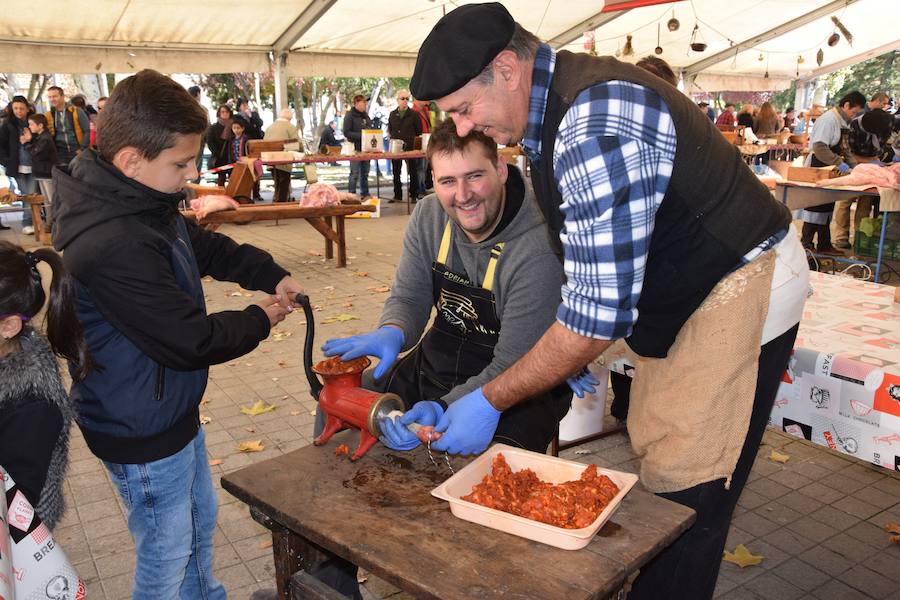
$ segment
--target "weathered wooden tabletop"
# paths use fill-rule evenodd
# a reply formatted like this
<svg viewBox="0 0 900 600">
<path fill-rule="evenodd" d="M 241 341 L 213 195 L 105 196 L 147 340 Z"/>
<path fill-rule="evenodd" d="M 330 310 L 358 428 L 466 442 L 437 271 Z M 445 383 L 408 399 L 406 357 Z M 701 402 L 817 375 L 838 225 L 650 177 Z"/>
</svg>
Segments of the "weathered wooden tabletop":
<svg viewBox="0 0 900 600">
<path fill-rule="evenodd" d="M 693 524 L 693 510 L 634 488 L 588 547 L 577 551 L 562 550 L 461 520 L 452 515 L 447 503 L 430 495 L 431 490 L 451 475 L 440 455 L 435 468 L 422 446 L 411 452 L 394 452 L 379 444 L 354 464 L 346 456 L 336 457 L 334 451 L 339 443 L 347 443 L 352 452 L 358 441 L 358 432 L 345 430 L 322 447 L 309 446 L 223 476 L 223 488 L 296 535 L 362 567 L 417 598 L 442 599 L 504 598 L 527 599 L 564 598 L 568 600 L 603 598 L 619 589 L 627 576 L 639 568 Z M 451 456 L 453 468 L 460 469 L 469 461 Z M 279 544 L 275 543 L 276 567 L 279 561 Z"/>
</svg>

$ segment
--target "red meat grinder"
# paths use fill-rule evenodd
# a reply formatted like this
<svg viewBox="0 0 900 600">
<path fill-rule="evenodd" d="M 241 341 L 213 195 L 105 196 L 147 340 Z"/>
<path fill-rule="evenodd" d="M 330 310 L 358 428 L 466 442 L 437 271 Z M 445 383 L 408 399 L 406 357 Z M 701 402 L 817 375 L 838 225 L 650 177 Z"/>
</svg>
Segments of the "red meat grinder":
<svg viewBox="0 0 900 600">
<path fill-rule="evenodd" d="M 307 329 L 304 347 L 304 367 L 310 386 L 310 392 L 318 402 L 318 409 L 326 414 L 326 424 L 324 430 L 313 442 L 316 446 L 324 445 L 336 433 L 349 427 L 360 431 L 360 443 L 350 458 L 353 462 L 358 460 L 377 442 L 381 432 L 378 424 L 381 419 L 393 417 L 404 410 L 404 403 L 397 394 L 372 392 L 361 387 L 362 372 L 372 363 L 368 358 L 359 362 L 359 366 L 351 372 L 338 374 L 334 374 L 323 372 L 312 365 L 312 352 L 314 341 L 314 318 L 308 295 L 298 294 L 295 301 L 302 306 L 307 320 Z M 317 374 L 321 375 L 324 381 L 324 385 L 319 381 Z"/>
</svg>

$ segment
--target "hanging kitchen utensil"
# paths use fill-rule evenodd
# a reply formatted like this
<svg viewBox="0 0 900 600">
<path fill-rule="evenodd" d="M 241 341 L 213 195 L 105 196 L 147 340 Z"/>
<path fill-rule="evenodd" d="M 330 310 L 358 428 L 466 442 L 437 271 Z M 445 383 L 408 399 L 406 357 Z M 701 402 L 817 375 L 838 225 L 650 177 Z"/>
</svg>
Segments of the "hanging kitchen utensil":
<svg viewBox="0 0 900 600">
<path fill-rule="evenodd" d="M 829 36 L 829 37 L 827 41 L 828 46 L 832 47 L 836 45 L 840 40 L 840 35 L 836 32 Z"/>
<path fill-rule="evenodd" d="M 692 31 L 691 38 L 690 48 L 696 52 L 703 52 L 707 48 L 707 44 L 702 41 L 702 36 L 699 29 L 699 27 L 696 23 Z"/>
<path fill-rule="evenodd" d="M 670 32 L 673 32 L 678 30 L 680 26 L 679 20 L 675 16 L 675 12 L 673 8 L 672 18 L 667 22 L 667 27 Z"/>
<path fill-rule="evenodd" d="M 820 48 L 817 53 L 816 55 L 816 59 L 818 66 L 822 65 L 824 61 L 824 53 L 822 49 Z"/>
<path fill-rule="evenodd" d="M 634 50 L 632 44 L 632 35 L 626 35 L 626 42 L 624 47 L 622 51 L 623 56 L 634 56 Z"/>
<path fill-rule="evenodd" d="M 663 53 L 663 49 L 660 44 L 660 34 L 661 26 L 658 22 L 657 42 L 658 42 L 656 47 L 654 50 L 655 54 L 659 55 Z"/>
<path fill-rule="evenodd" d="M 849 31 L 843 24 L 836 16 L 832 16 L 831 19 L 832 21 L 839 30 L 846 40 L 847 40 L 848 44 L 852 46 L 853 39 L 853 35 Z"/>
</svg>

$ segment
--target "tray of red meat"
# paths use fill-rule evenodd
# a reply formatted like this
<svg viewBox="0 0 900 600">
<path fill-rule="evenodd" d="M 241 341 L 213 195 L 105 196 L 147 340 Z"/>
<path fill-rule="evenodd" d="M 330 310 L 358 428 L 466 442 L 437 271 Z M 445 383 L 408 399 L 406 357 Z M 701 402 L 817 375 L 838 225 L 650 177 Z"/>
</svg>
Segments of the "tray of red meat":
<svg viewBox="0 0 900 600">
<path fill-rule="evenodd" d="M 622 500 L 638 480 L 637 475 L 562 459 L 497 443 L 468 465 L 432 491 L 433 496 L 449 501 L 452 514 L 462 519 L 564 549 L 580 549 L 587 545 L 618 507 Z"/>
</svg>

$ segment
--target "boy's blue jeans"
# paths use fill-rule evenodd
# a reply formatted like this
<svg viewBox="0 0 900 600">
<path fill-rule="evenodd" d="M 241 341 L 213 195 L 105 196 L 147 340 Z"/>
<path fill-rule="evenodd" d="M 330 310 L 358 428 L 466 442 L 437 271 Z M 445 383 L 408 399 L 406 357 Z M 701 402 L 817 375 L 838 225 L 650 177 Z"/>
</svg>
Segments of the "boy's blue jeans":
<svg viewBox="0 0 900 600">
<path fill-rule="evenodd" d="M 213 577 L 213 538 L 216 524 L 217 504 L 206 452 L 203 428 L 185 448 L 173 455 L 153 462 L 141 464 L 104 463 L 126 507 L 129 528 L 135 543 L 137 557 L 132 596 L 133 600 L 156 599 L 225 600 L 225 588 Z"/>
</svg>

